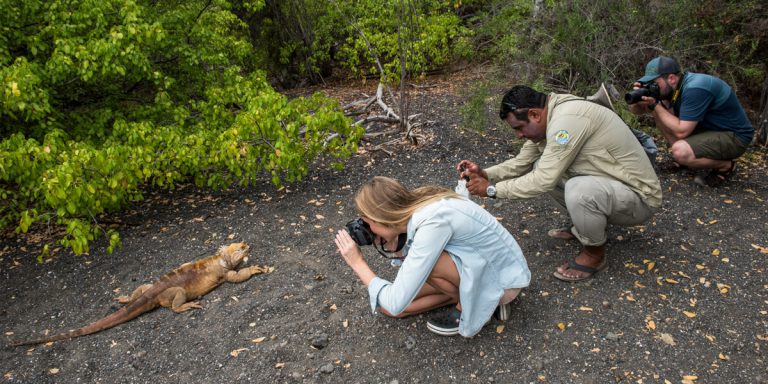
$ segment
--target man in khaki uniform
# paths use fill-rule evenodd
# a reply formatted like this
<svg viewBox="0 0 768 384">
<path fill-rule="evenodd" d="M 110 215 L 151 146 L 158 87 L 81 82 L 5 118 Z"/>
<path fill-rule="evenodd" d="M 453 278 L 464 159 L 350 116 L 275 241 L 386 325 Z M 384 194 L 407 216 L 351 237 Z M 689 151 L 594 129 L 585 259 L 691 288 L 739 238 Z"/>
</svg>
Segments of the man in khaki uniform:
<svg viewBox="0 0 768 384">
<path fill-rule="evenodd" d="M 472 195 L 495 198 L 524 199 L 548 193 L 569 212 L 573 227 L 548 231 L 550 236 L 566 240 L 577 239 L 584 247 L 575 258 L 558 267 L 554 274 L 557 278 L 567 281 L 578 281 L 588 278 L 606 266 L 605 249 L 607 223 L 624 226 L 638 225 L 650 219 L 656 209 L 660 208 L 662 195 L 659 181 L 644 150 L 627 125 L 610 109 L 576 96 L 564 94 L 543 94 L 525 86 L 516 86 L 506 93 L 502 101 L 500 117 L 507 122 L 520 138 L 528 138 L 518 156 L 485 170 L 472 161 L 462 160 L 457 166 L 461 177 L 468 177 L 467 188 Z"/>
</svg>

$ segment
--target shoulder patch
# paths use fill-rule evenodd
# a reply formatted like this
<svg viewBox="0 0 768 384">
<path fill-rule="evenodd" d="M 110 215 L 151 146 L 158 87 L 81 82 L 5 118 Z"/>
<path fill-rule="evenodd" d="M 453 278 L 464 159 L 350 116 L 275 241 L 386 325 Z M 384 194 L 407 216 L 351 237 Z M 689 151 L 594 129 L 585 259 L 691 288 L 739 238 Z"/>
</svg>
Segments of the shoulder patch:
<svg viewBox="0 0 768 384">
<path fill-rule="evenodd" d="M 557 132 L 556 132 L 554 136 L 554 139 L 557 144 L 563 145 L 567 144 L 570 139 L 570 137 L 569 133 L 565 130 L 561 130 Z"/>
</svg>

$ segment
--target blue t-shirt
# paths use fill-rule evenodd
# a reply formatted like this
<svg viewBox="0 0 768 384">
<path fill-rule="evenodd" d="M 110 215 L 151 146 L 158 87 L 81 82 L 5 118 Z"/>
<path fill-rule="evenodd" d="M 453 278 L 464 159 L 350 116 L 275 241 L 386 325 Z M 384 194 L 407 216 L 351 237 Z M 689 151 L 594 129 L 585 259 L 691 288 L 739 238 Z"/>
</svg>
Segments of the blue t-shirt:
<svg viewBox="0 0 768 384">
<path fill-rule="evenodd" d="M 731 87 L 724 81 L 711 75 L 695 73 L 685 73 L 683 80 L 680 97 L 673 106 L 675 113 L 681 120 L 698 122 L 695 131 L 732 131 L 743 144 L 748 145 L 752 140 L 754 129 Z"/>
</svg>

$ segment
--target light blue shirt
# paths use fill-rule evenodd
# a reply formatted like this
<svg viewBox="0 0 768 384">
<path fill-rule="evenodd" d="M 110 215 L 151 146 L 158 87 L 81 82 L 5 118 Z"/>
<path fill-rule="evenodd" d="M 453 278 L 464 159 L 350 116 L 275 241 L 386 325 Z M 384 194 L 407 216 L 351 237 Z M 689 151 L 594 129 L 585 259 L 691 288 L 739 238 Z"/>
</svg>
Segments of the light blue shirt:
<svg viewBox="0 0 768 384">
<path fill-rule="evenodd" d="M 456 265 L 460 276 L 460 301 L 462 308 L 459 331 L 462 336 L 469 337 L 477 334 L 490 318 L 505 290 L 509 288 L 523 288 L 529 285 L 531 275 L 521 249 L 513 237 L 492 215 L 472 201 L 464 198 L 446 198 L 423 207 L 415 212 L 407 224 L 407 241 L 403 251 L 405 259 L 393 283 L 376 276 L 368 286 L 371 307 L 374 312 L 380 307 L 395 315 L 403 312 L 416 296 L 427 279 L 443 250 L 447 251 Z"/>
</svg>

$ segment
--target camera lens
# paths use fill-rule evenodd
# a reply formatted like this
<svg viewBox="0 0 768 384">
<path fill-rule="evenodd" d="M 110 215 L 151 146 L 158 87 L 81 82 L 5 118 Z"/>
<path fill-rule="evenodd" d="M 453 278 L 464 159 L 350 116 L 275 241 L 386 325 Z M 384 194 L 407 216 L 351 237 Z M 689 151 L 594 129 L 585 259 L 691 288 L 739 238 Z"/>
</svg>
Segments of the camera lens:
<svg viewBox="0 0 768 384">
<path fill-rule="evenodd" d="M 625 100 L 627 104 L 633 104 L 642 101 L 642 96 L 648 96 L 650 93 L 646 87 L 635 89 L 625 94 Z"/>
<path fill-rule="evenodd" d="M 371 230 L 369 225 L 361 218 L 357 218 L 350 221 L 345 225 L 347 231 L 350 235 L 354 242 L 360 246 L 364 246 L 373 244 L 375 237 Z"/>
</svg>

